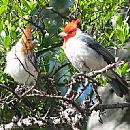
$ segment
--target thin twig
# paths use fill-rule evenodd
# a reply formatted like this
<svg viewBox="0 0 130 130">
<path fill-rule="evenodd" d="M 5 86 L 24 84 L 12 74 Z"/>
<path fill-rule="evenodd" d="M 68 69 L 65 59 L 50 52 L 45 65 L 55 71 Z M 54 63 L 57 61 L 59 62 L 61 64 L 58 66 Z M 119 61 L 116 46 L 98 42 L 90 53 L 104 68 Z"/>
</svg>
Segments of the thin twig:
<svg viewBox="0 0 130 130">
<path fill-rule="evenodd" d="M 48 51 L 53 50 L 53 49 L 61 46 L 62 44 L 62 42 L 59 42 L 59 43 L 52 45 L 44 49 L 37 52 L 36 53 L 36 57 L 38 57 L 44 53 Z"/>
<path fill-rule="evenodd" d="M 130 6 L 129 6 L 126 12 L 124 19 L 128 18 L 126 17 L 129 16 L 128 14 L 130 10 Z"/>
<path fill-rule="evenodd" d="M 52 95 L 42 94 L 29 94 L 25 96 L 30 97 L 36 97 L 43 98 L 43 99 L 47 98 L 60 99 L 61 100 L 70 102 L 71 100 L 71 99 L 61 96 Z"/>
</svg>

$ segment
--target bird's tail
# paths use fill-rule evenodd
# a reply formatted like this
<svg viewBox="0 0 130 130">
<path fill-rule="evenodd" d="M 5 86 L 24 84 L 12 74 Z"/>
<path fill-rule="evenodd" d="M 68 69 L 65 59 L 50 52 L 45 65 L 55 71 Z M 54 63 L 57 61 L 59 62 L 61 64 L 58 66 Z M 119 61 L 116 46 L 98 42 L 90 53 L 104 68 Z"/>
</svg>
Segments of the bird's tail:
<svg viewBox="0 0 130 130">
<path fill-rule="evenodd" d="M 115 72 L 114 71 L 110 71 L 112 72 L 111 75 L 112 73 L 111 77 L 110 75 L 106 77 L 109 77 L 109 79 L 108 79 L 110 84 L 111 84 L 112 87 L 114 91 L 117 95 L 118 96 L 123 97 L 123 95 L 125 95 L 129 93 L 129 91 L 128 86 L 129 86 L 127 82 Z"/>
</svg>

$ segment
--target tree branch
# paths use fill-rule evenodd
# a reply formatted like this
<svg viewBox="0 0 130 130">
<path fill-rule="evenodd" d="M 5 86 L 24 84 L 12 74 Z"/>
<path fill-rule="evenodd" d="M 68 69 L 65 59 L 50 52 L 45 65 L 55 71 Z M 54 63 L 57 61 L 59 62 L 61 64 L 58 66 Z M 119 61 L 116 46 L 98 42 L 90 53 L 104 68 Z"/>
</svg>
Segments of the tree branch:
<svg viewBox="0 0 130 130">
<path fill-rule="evenodd" d="M 50 117 L 48 116 L 47 118 L 46 113 L 44 117 L 37 117 L 39 118 L 34 117 L 30 117 L 18 120 L 19 119 L 12 119 L 12 122 L 11 122 L 7 124 L 1 124 L 0 126 L 0 130 L 18 129 L 23 128 L 35 128 L 44 127 L 48 125 L 49 124 L 56 126 L 57 125 L 64 125 L 62 124 L 66 125 L 66 120 L 70 126 L 71 124 L 73 129 L 74 130 L 81 130 L 81 126 L 80 121 L 81 120 L 83 119 L 82 115 L 76 111 L 77 110 L 73 108 L 69 108 L 62 111 L 60 115 L 56 117 Z M 15 116 L 14 118 L 16 118 Z M 47 112 L 48 114 L 48 111 Z"/>
<path fill-rule="evenodd" d="M 130 103 L 117 103 L 113 104 L 100 104 L 98 105 L 93 109 L 90 110 L 100 110 L 113 109 L 119 108 L 123 109 L 126 108 L 130 108 Z"/>
</svg>

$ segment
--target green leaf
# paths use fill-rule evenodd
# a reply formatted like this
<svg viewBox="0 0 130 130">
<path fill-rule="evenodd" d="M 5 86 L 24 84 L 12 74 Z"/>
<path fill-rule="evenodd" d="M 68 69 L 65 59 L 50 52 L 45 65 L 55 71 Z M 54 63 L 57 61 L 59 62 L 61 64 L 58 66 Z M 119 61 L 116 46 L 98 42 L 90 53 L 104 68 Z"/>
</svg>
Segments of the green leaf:
<svg viewBox="0 0 130 130">
<path fill-rule="evenodd" d="M 129 69 L 129 67 L 128 63 L 123 64 L 121 67 L 117 67 L 117 72 L 120 74 L 118 75 L 124 76 L 128 73 Z"/>
<path fill-rule="evenodd" d="M 122 68 L 118 67 L 116 69 L 119 75 L 121 76 L 121 69 Z"/>
<path fill-rule="evenodd" d="M 3 27 L 3 20 L 1 18 L 0 25 L 0 33 L 2 31 Z"/>
<path fill-rule="evenodd" d="M 9 47 L 10 43 L 11 40 L 9 36 L 6 36 L 4 39 L 4 47 L 7 49 Z"/>
<path fill-rule="evenodd" d="M 0 8 L 0 14 L 1 14 L 5 11 L 8 4 L 8 0 L 3 0 L 1 5 Z"/>
<path fill-rule="evenodd" d="M 125 40 L 123 36 L 123 30 L 119 29 L 116 29 L 116 35 L 119 40 L 123 43 L 124 43 L 124 39 Z"/>
<path fill-rule="evenodd" d="M 30 11 L 31 9 L 27 1 L 25 0 L 21 0 L 22 4 L 23 3 Z"/>
<path fill-rule="evenodd" d="M 130 30 L 129 24 L 125 21 L 124 20 L 123 30 L 125 39 L 127 39 L 129 34 L 129 28 Z"/>
<path fill-rule="evenodd" d="M 122 68 L 122 75 L 125 75 L 127 72 L 128 67 L 128 63 L 125 63 Z"/>
<path fill-rule="evenodd" d="M 117 27 L 121 27 L 122 25 L 122 18 L 120 14 L 118 14 L 116 20 L 116 25 Z"/>
<path fill-rule="evenodd" d="M 129 73 L 130 71 L 130 67 L 128 70 L 127 68 L 127 73 Z"/>
<path fill-rule="evenodd" d="M 2 1 L 2 5 L 7 5 L 9 2 L 9 0 L 0 0 Z"/>
<path fill-rule="evenodd" d="M 0 14 L 1 14 L 5 11 L 6 7 L 5 5 L 4 5 L 0 7 Z"/>
</svg>

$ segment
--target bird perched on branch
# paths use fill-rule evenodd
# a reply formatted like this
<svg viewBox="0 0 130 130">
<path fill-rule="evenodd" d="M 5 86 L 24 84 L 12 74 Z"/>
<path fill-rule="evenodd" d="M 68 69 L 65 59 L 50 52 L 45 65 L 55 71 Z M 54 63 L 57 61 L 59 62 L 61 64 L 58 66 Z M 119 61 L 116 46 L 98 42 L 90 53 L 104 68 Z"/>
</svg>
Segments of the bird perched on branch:
<svg viewBox="0 0 130 130">
<path fill-rule="evenodd" d="M 15 81 L 20 83 L 22 84 L 33 85 L 35 84 L 37 79 L 38 73 L 36 65 L 35 58 L 33 52 L 33 50 L 37 41 L 34 39 L 33 38 L 30 25 L 27 25 L 25 31 L 22 36 L 20 40 L 16 43 L 16 45 L 12 47 L 11 51 L 7 53 L 6 60 L 7 64 L 6 67 L 6 73 L 10 75 Z"/>
<path fill-rule="evenodd" d="M 111 55 L 111 53 L 102 46 L 93 38 L 87 34 L 82 32 L 78 27 L 78 25 L 80 21 L 80 19 L 75 19 L 77 20 L 73 20 L 66 25 L 63 32 L 62 32 L 58 35 L 64 38 L 63 48 L 66 55 L 74 67 L 80 72 L 88 72 L 94 70 L 99 70 L 110 64 L 115 62 L 115 58 Z M 122 97 L 122 96 L 127 94 L 128 92 L 128 85 L 126 81 L 122 78 L 113 70 L 109 70 L 108 72 L 104 74 L 107 78 L 113 89 L 118 96 Z"/>
</svg>

